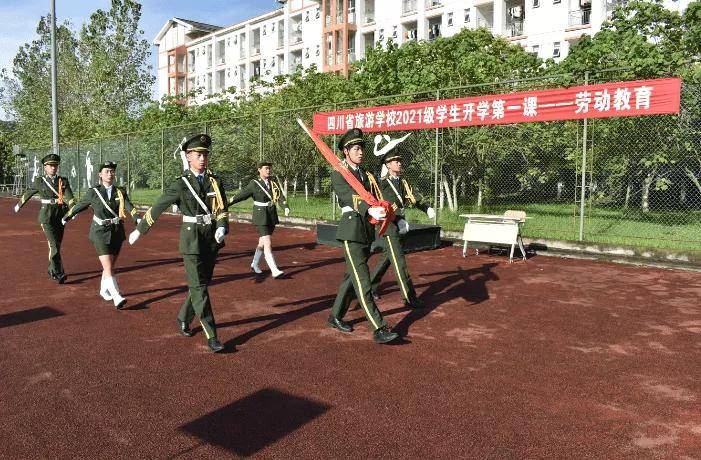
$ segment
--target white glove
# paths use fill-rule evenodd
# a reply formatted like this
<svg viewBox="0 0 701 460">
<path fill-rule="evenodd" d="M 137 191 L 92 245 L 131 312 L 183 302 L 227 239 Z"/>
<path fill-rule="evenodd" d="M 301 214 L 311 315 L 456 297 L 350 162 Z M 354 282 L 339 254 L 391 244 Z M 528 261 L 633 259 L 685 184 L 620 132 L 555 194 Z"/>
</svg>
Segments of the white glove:
<svg viewBox="0 0 701 460">
<path fill-rule="evenodd" d="M 19 204 L 16 204 L 13 209 L 14 209 L 15 214 L 16 213 L 18 212 L 20 208 Z"/>
<path fill-rule="evenodd" d="M 136 242 L 141 235 L 139 231 L 139 230 L 136 229 L 132 231 L 129 236 L 129 244 L 132 245 Z"/>
<path fill-rule="evenodd" d="M 427 215 L 430 219 L 434 219 L 436 214 L 434 209 L 431 207 L 429 207 L 426 212 Z"/>
<path fill-rule="evenodd" d="M 397 224 L 399 230 L 399 234 L 406 234 L 409 230 L 409 226 L 408 222 L 404 219 L 400 219 Z"/>
<path fill-rule="evenodd" d="M 136 223 L 137 225 L 140 224 L 140 223 L 142 219 L 141 218 L 137 218 Z"/>
<path fill-rule="evenodd" d="M 285 208 L 284 211 L 285 217 L 289 216 L 290 212 L 290 209 L 289 208 Z"/>
<path fill-rule="evenodd" d="M 68 221 L 64 216 L 61 220 L 62 225 L 64 225 L 64 227 L 67 223 Z"/>
<path fill-rule="evenodd" d="M 386 212 L 384 208 L 382 207 L 371 207 L 367 210 L 371 217 L 372 217 L 376 220 L 383 220 L 386 216 Z"/>
<path fill-rule="evenodd" d="M 225 228 L 223 227 L 218 227 L 215 232 L 215 238 L 216 242 L 220 244 L 224 242 L 225 236 Z"/>
</svg>

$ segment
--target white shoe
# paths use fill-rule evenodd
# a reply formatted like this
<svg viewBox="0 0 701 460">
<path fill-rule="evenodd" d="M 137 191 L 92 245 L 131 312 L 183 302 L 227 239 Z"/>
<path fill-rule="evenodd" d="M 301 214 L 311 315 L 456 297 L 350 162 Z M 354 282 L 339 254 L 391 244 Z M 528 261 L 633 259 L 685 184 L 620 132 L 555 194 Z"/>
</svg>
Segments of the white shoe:
<svg viewBox="0 0 701 460">
<path fill-rule="evenodd" d="M 279 270 L 277 266 L 273 255 L 271 250 L 271 252 L 265 252 L 264 255 L 267 264 L 271 271 L 272 277 L 276 278 L 282 275 L 283 271 Z"/>
<path fill-rule="evenodd" d="M 114 304 L 117 309 L 121 309 L 126 303 L 126 299 L 119 293 L 118 287 L 116 283 L 116 279 L 114 277 L 110 277 L 105 279 L 105 284 L 108 290 L 112 297 Z"/>
<path fill-rule="evenodd" d="M 104 300 L 108 301 L 112 300 L 112 297 L 106 287 L 105 280 L 105 278 L 102 278 L 101 281 L 100 289 L 99 293 L 100 295 Z"/>
<path fill-rule="evenodd" d="M 259 267 L 259 262 L 263 252 L 260 248 L 257 247 L 254 254 L 253 260 L 250 266 L 251 266 L 252 270 L 257 274 L 261 274 L 263 272 L 262 271 Z"/>
</svg>

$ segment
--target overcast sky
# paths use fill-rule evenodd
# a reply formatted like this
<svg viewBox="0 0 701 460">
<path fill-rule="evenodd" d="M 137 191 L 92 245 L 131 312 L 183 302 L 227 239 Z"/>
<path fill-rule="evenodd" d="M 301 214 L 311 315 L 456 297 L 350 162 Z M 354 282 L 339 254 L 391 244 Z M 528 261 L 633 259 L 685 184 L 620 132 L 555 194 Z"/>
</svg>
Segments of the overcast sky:
<svg viewBox="0 0 701 460">
<path fill-rule="evenodd" d="M 275 0 L 142 0 L 142 14 L 140 26 L 144 32 L 144 36 L 150 43 L 167 20 L 173 17 L 179 17 L 222 26 L 233 24 L 280 7 Z M 31 42 L 36 36 L 36 27 L 40 18 L 49 13 L 51 6 L 50 0 L 0 0 L 0 21 L 3 25 L 0 29 L 0 68 L 11 68 L 13 59 L 19 49 L 24 43 Z M 73 25 L 73 29 L 77 31 L 84 22 L 88 20 L 91 13 L 100 8 L 108 11 L 111 0 L 56 0 L 57 20 L 60 23 L 67 20 Z M 155 58 L 151 62 L 152 67 L 156 69 Z M 150 49 L 155 56 L 155 47 Z M 5 117 L 0 110 L 0 119 Z"/>
</svg>

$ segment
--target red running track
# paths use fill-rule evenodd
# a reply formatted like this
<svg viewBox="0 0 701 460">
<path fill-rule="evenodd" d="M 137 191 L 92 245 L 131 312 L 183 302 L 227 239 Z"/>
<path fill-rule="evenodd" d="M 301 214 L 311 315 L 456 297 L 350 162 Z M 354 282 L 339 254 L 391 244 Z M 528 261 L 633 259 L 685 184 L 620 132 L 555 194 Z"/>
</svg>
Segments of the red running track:
<svg viewBox="0 0 701 460">
<path fill-rule="evenodd" d="M 388 347 L 374 344 L 360 309 L 350 312 L 357 331 L 346 336 L 324 326 L 343 268 L 341 250 L 314 244 L 315 233 L 279 227 L 274 236 L 277 261 L 289 276 L 285 279 L 257 278 L 248 269 L 257 236 L 251 225 L 233 224 L 210 290 L 221 340 L 237 351 L 218 355 L 208 353 L 201 331 L 191 339 L 179 336 L 174 320 L 185 291 L 184 274 L 177 248 L 178 218 L 165 215 L 149 234 L 121 253 L 119 283 L 130 304 L 120 313 L 98 296 L 99 264 L 87 235 L 89 212 L 69 224 L 62 251 L 70 282 L 60 287 L 46 277 L 47 248 L 36 219 L 37 203 L 31 203 L 18 215 L 9 211 L 14 202 L 0 198 L 0 346 L 1 354 L 0 457 L 99 457 L 180 458 L 255 456 L 259 458 L 676 458 L 701 456 L 701 283 L 699 273 L 536 256 L 510 265 L 503 256 L 461 257 L 457 246 L 407 256 L 418 292 L 430 308 L 412 313 L 404 308 L 390 271 L 379 304 L 389 322 L 406 337 L 402 343 Z"/>
</svg>

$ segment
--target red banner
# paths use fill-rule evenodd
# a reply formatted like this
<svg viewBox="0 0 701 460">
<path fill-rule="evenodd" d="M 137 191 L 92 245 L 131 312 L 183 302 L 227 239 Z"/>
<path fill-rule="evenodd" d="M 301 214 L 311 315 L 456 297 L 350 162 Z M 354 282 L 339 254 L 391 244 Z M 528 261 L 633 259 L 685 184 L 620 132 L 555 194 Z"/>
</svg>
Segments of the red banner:
<svg viewBox="0 0 701 460">
<path fill-rule="evenodd" d="M 430 101 L 415 103 L 363 108 L 330 112 L 314 113 L 313 125 L 314 131 L 320 134 L 340 134 L 352 128 L 359 128 L 367 132 L 418 130 L 422 129 L 578 119 L 652 115 L 678 113 L 680 108 L 681 79 L 677 78 L 660 79 L 609 83 L 547 90 Z"/>
</svg>

